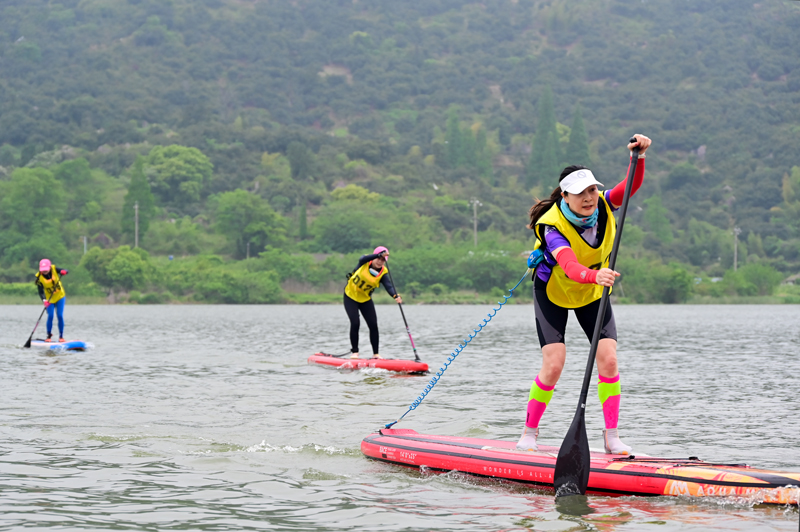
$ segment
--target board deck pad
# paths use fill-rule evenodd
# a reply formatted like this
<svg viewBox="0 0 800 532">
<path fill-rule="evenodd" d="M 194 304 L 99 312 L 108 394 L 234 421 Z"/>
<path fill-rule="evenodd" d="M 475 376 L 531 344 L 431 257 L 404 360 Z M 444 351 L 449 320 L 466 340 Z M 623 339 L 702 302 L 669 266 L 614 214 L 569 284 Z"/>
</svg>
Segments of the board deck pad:
<svg viewBox="0 0 800 532">
<path fill-rule="evenodd" d="M 308 364 L 317 364 L 331 366 L 343 369 L 357 369 L 374 368 L 403 373 L 416 374 L 423 374 L 428 372 L 428 365 L 423 362 L 417 362 L 412 360 L 398 359 L 379 359 L 367 358 L 351 359 L 346 354 L 344 358 L 324 353 L 316 353 L 308 358 Z"/>
<path fill-rule="evenodd" d="M 752 502 L 776 504 L 800 504 L 800 472 L 775 471 L 753 468 L 744 464 L 723 464 L 707 462 L 694 457 L 684 458 L 661 458 L 642 455 L 624 456 L 608 454 L 592 449 L 588 493 L 615 495 L 725 497 L 744 498 Z M 420 434 L 410 429 L 382 429 L 365 438 L 361 444 L 361 450 L 368 458 L 411 467 L 423 467 L 439 471 L 453 471 L 544 486 L 552 486 L 558 447 L 540 445 L 538 451 L 522 451 L 515 448 L 517 442 L 474 438 Z"/>
</svg>

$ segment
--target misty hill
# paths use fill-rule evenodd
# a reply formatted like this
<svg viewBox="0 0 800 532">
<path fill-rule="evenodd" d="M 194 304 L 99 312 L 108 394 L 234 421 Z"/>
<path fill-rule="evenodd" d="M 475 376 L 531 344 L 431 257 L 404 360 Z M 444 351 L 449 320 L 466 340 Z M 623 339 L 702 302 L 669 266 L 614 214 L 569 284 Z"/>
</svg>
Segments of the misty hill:
<svg viewBox="0 0 800 532">
<path fill-rule="evenodd" d="M 480 198 L 479 229 L 530 247 L 524 216 L 535 195 L 549 194 L 558 177 L 531 163 L 531 148 L 546 131 L 541 117 L 551 93 L 559 166 L 587 153 L 595 173 L 609 186 L 622 176 L 628 159 L 623 144 L 631 133 L 642 132 L 656 141 L 647 159 L 648 177 L 631 214 L 636 225 L 631 244 L 665 262 L 678 261 L 717 276 L 732 266 L 732 227 L 743 227 L 741 256 L 751 255 L 788 274 L 795 271 L 800 249 L 797 220 L 800 174 L 800 114 L 800 6 L 797 2 L 724 0 L 623 2 L 618 0 L 522 0 L 391 2 L 376 0 L 126 0 L 8 0 L 0 8 L 0 162 L 9 177 L 17 166 L 46 166 L 77 155 L 108 175 L 108 195 L 92 200 L 105 209 L 117 207 L 116 217 L 79 218 L 80 204 L 59 219 L 86 225 L 74 232 L 102 233 L 112 244 L 131 242 L 117 217 L 136 155 L 149 156 L 154 145 L 196 147 L 213 165 L 190 198 L 171 197 L 155 182 L 154 224 L 187 216 L 208 238 L 186 253 L 217 252 L 244 255 L 241 241 L 235 250 L 214 239 L 218 195 L 241 188 L 263 199 L 285 223 L 286 250 L 355 252 L 377 238 L 396 238 L 403 246 L 470 240 L 471 197 Z M 331 193 L 349 184 L 361 185 L 397 210 L 387 223 L 401 225 L 403 216 L 413 216 L 424 234 L 403 239 L 406 228 L 349 239 L 313 226 L 318 215 L 342 216 Z M 586 148 L 573 148 L 569 138 L 575 126 L 586 129 Z M 454 153 L 453 138 L 462 138 L 464 154 Z M 151 252 L 167 252 L 153 234 Z M 279 244 L 260 239 L 252 251 Z M 66 251 L 79 249 L 71 234 Z M 157 166 L 151 156 L 144 169 Z"/>
</svg>

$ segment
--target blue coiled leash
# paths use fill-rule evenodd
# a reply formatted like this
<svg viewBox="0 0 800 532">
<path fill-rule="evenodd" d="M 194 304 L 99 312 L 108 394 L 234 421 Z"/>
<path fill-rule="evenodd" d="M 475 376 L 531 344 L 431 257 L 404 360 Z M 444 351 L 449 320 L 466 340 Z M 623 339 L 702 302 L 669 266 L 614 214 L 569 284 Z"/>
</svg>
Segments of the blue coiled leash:
<svg viewBox="0 0 800 532">
<path fill-rule="evenodd" d="M 542 253 L 538 248 L 528 258 L 528 268 L 525 273 L 515 286 L 509 290 L 509 295 L 504 295 L 504 301 L 498 302 L 499 308 L 493 308 L 493 312 L 487 315 L 489 319 L 483 319 L 483 323 L 479 324 L 479 328 L 473 330 L 463 342 L 458 345 L 448 358 L 444 364 L 431 380 L 423 391 L 418 397 L 409 407 L 407 411 L 395 421 L 384 425 L 388 429 L 403 419 L 408 413 L 417 408 L 428 394 L 438 382 L 448 367 L 456 358 L 477 335 L 492 319 L 513 295 L 513 291 L 518 287 L 527 276 L 529 272 L 537 266 L 543 259 Z"/>
</svg>

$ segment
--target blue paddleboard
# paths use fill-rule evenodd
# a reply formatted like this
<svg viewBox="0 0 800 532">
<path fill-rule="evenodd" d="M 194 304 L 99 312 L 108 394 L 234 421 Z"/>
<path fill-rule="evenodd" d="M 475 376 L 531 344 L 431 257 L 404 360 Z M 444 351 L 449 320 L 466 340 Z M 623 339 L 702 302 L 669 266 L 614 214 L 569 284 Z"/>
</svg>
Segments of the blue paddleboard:
<svg viewBox="0 0 800 532">
<path fill-rule="evenodd" d="M 68 351 L 84 351 L 89 348 L 89 343 L 79 340 L 73 340 L 61 342 L 46 342 L 41 339 L 35 339 L 31 341 L 31 348 L 42 348 L 51 350 Z"/>
</svg>

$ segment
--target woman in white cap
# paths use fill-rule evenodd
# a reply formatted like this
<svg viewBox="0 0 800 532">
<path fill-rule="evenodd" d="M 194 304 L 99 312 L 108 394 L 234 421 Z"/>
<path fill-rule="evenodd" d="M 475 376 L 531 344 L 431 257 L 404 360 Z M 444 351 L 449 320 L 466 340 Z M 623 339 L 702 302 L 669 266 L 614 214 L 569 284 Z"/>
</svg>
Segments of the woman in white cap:
<svg viewBox="0 0 800 532">
<path fill-rule="evenodd" d="M 372 294 L 379 284 L 383 285 L 389 294 L 396 300 L 398 304 L 402 304 L 402 299 L 396 291 L 387 275 L 388 271 L 385 265 L 389 252 L 385 246 L 377 246 L 371 255 L 365 255 L 361 257 L 355 270 L 349 274 L 344 293 L 344 306 L 350 322 L 351 358 L 359 358 L 359 331 L 360 325 L 359 310 L 367 323 L 370 333 L 370 341 L 373 352 L 373 358 L 381 358 L 379 351 L 379 335 L 376 312 L 372 298 Z"/>
<path fill-rule="evenodd" d="M 534 291 L 536 326 L 543 357 L 541 369 L 531 387 L 527 408 L 525 428 L 516 448 L 536 451 L 539 422 L 550 400 L 565 363 L 566 351 L 564 340 L 569 308 L 573 310 L 585 334 L 591 342 L 604 286 L 612 287 L 619 273 L 607 268 L 616 230 L 616 222 L 612 213 L 620 207 L 624 199 L 625 180 L 612 189 L 601 193 L 598 188 L 599 183 L 590 170 L 583 166 L 569 166 L 562 171 L 559 182 L 549 199 L 537 202 L 530 210 L 530 228 L 534 230 L 539 241 L 537 245 L 542 252 L 534 273 Z M 598 393 L 603 409 L 606 428 L 603 432 L 606 453 L 631 454 L 631 448 L 620 441 L 618 434 L 618 422 L 621 390 L 620 386 L 616 350 L 616 326 L 610 303 L 606 311 L 597 350 L 597 365 L 599 374 Z M 643 158 L 652 140 L 638 133 L 627 148 L 639 147 L 639 157 L 631 193 L 635 193 L 643 181 L 645 166 Z"/>
</svg>

